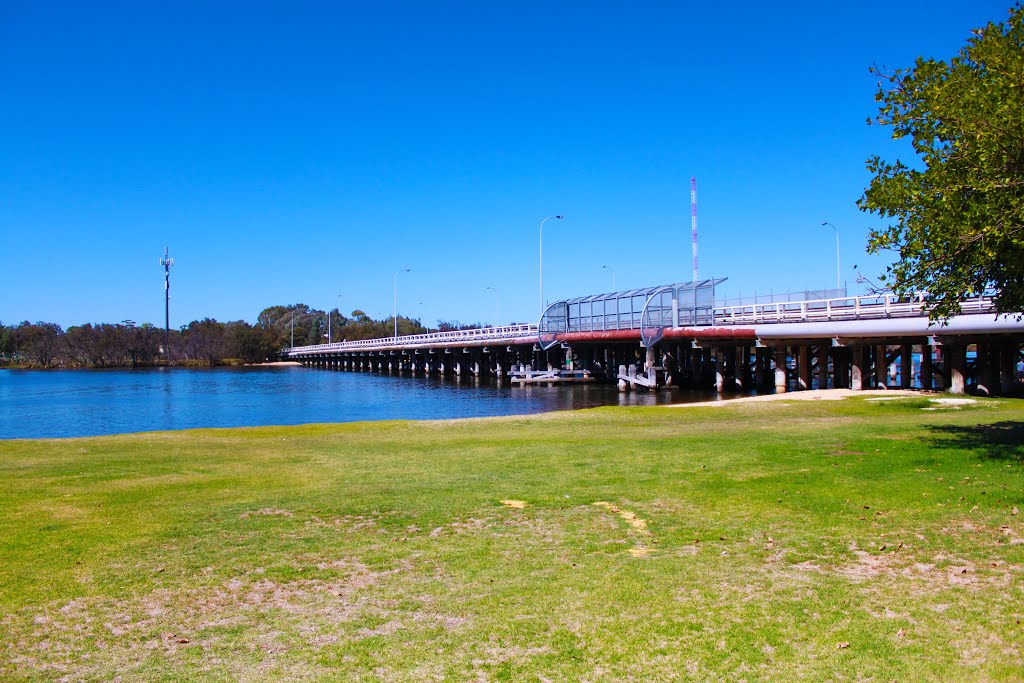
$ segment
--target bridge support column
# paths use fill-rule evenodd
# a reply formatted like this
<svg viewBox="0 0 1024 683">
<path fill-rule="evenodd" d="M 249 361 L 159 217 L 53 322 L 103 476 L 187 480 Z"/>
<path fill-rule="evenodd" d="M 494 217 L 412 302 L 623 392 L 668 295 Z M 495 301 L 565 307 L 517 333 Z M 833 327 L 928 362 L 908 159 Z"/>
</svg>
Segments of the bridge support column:
<svg viewBox="0 0 1024 683">
<path fill-rule="evenodd" d="M 949 393 L 958 394 L 963 394 L 966 389 L 966 357 L 965 348 L 962 344 L 945 345 L 943 353 L 947 363 L 949 379 L 948 389 Z"/>
<path fill-rule="evenodd" d="M 690 388 L 695 388 L 701 385 L 700 376 L 701 378 L 701 371 L 700 360 L 702 356 L 702 349 L 698 348 L 691 348 L 689 351 L 689 384 Z"/>
<path fill-rule="evenodd" d="M 715 391 L 720 394 L 724 392 L 725 386 L 725 355 L 723 349 L 719 347 L 714 349 L 715 365 Z"/>
<path fill-rule="evenodd" d="M 850 360 L 850 388 L 855 391 L 860 391 L 864 389 L 864 364 L 864 347 L 859 344 L 849 346 L 851 359 Z"/>
<path fill-rule="evenodd" d="M 878 389 L 888 389 L 887 366 L 887 347 L 884 345 L 876 345 L 874 349 L 874 365 L 876 385 Z"/>
<path fill-rule="evenodd" d="M 999 364 L 1000 390 L 1002 395 L 1008 395 L 1013 392 L 1015 380 L 1016 362 L 1018 352 L 1016 342 L 1006 342 L 1001 345 Z"/>
<path fill-rule="evenodd" d="M 767 349 L 763 347 L 755 347 L 755 361 L 754 384 L 754 388 L 759 391 L 765 390 L 768 385 L 767 374 Z"/>
<path fill-rule="evenodd" d="M 747 348 L 743 346 L 738 346 L 733 350 L 734 362 L 733 382 L 732 386 L 733 390 L 739 392 L 743 390 L 745 384 L 747 371 Z"/>
<path fill-rule="evenodd" d="M 912 386 L 912 378 L 913 370 L 912 361 L 913 345 L 909 344 L 902 344 L 900 354 L 900 387 L 903 389 L 910 389 Z"/>
<path fill-rule="evenodd" d="M 819 389 L 829 389 L 828 379 L 829 373 L 829 358 L 830 342 L 826 341 L 822 341 L 818 348 L 818 372 L 817 377 Z"/>
<path fill-rule="evenodd" d="M 998 345 L 990 341 L 977 343 L 977 388 L 979 395 L 992 396 L 998 392 L 997 384 L 998 380 Z"/>
<path fill-rule="evenodd" d="M 933 388 L 933 357 L 934 347 L 926 342 L 921 345 L 920 380 L 921 389 L 930 390 Z"/>
<path fill-rule="evenodd" d="M 798 389 L 802 391 L 811 389 L 811 351 L 810 346 L 803 345 L 798 348 Z"/>
<path fill-rule="evenodd" d="M 777 346 L 775 349 L 775 393 L 786 393 L 788 382 L 787 355 L 787 346 Z"/>
</svg>

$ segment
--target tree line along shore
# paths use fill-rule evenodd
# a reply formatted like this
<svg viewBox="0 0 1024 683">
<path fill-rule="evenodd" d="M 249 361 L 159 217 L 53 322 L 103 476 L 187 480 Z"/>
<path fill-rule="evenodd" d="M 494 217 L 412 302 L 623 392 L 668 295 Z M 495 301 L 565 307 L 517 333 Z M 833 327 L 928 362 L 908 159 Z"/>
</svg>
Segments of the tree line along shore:
<svg viewBox="0 0 1024 683">
<path fill-rule="evenodd" d="M 37 368 L 89 368 L 144 367 L 168 365 L 203 366 L 262 363 L 276 360 L 280 349 L 293 345 L 300 346 L 327 342 L 329 330 L 331 340 L 338 341 L 385 337 L 394 334 L 393 318 L 373 319 L 358 308 L 346 316 L 337 309 L 325 312 L 303 304 L 269 306 L 259 314 L 254 325 L 244 320 L 224 322 L 209 318 L 193 321 L 167 333 L 159 326 L 127 320 L 116 323 L 87 323 L 64 328 L 53 322 L 25 322 L 9 325 L 0 323 L 0 367 Z M 398 316 L 398 333 L 402 335 L 481 327 L 482 323 L 466 324 L 455 321 L 439 321 L 435 327 L 424 326 L 419 319 Z"/>
</svg>

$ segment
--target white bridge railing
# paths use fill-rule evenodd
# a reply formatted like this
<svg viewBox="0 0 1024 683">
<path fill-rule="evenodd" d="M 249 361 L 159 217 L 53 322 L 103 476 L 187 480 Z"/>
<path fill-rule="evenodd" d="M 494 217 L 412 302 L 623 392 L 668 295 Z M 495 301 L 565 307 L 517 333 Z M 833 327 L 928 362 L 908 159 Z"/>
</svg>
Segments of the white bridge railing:
<svg viewBox="0 0 1024 683">
<path fill-rule="evenodd" d="M 384 338 L 359 340 L 299 347 L 285 350 L 291 355 L 313 354 L 328 351 L 342 351 L 399 347 L 410 348 L 448 343 L 456 345 L 460 343 L 500 342 L 514 342 L 536 338 L 538 331 L 537 324 L 522 324 L 499 327 L 449 331 Z"/>
<path fill-rule="evenodd" d="M 907 317 L 921 317 L 927 315 L 925 304 L 925 295 L 921 294 L 910 297 L 900 297 L 891 293 L 829 299 L 719 307 L 714 308 L 714 325 L 742 325 L 784 323 L 844 321 L 852 320 Z M 983 296 L 961 302 L 961 315 L 995 312 L 991 297 Z"/>
<path fill-rule="evenodd" d="M 923 295 L 899 297 L 891 293 L 805 301 L 714 307 L 714 326 L 753 325 L 780 323 L 822 322 L 905 317 L 921 317 L 927 314 Z M 288 355 L 297 356 L 333 351 L 393 348 L 413 348 L 441 344 L 478 343 L 482 342 L 513 343 L 537 339 L 538 327 L 535 323 L 498 327 L 440 332 L 296 347 L 284 350 Z M 983 296 L 963 301 L 961 305 L 961 314 L 995 313 L 992 297 Z"/>
</svg>

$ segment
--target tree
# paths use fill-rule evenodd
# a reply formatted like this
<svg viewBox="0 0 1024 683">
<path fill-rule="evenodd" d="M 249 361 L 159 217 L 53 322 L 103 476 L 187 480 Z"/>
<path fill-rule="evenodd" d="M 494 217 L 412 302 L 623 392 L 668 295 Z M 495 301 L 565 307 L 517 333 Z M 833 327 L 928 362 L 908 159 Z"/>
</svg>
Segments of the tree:
<svg viewBox="0 0 1024 683">
<path fill-rule="evenodd" d="M 900 259 L 888 268 L 883 280 L 901 295 L 926 290 L 931 318 L 946 318 L 957 313 L 961 299 L 994 288 L 996 309 L 1003 312 L 1024 312 L 1024 7 L 1017 3 L 1010 11 L 1008 21 L 973 31 L 965 46 L 949 62 L 918 58 L 913 68 L 886 72 L 874 67 L 871 72 L 880 77 L 878 93 L 879 115 L 868 123 L 893 126 L 893 139 L 910 138 L 916 161 L 889 163 L 874 155 L 866 164 L 874 176 L 858 204 L 862 211 L 875 213 L 890 224 L 870 231 L 868 251 L 895 250 Z"/>
</svg>

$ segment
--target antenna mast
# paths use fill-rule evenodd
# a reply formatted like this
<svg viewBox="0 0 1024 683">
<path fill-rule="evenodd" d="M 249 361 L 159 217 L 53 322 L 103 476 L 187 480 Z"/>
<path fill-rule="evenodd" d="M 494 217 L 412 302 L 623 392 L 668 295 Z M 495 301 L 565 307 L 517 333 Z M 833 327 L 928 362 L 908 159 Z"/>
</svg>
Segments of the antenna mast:
<svg viewBox="0 0 1024 683">
<path fill-rule="evenodd" d="M 698 279 L 698 239 L 697 216 L 697 209 L 696 178 L 691 176 L 691 230 L 692 252 L 692 281 L 696 282 Z"/>
<path fill-rule="evenodd" d="M 170 358 L 169 337 L 169 276 L 170 268 L 174 263 L 174 259 L 169 257 L 167 248 L 166 246 L 164 255 L 160 260 L 160 265 L 164 267 L 165 271 L 165 329 L 164 350 L 169 362 Z"/>
</svg>

